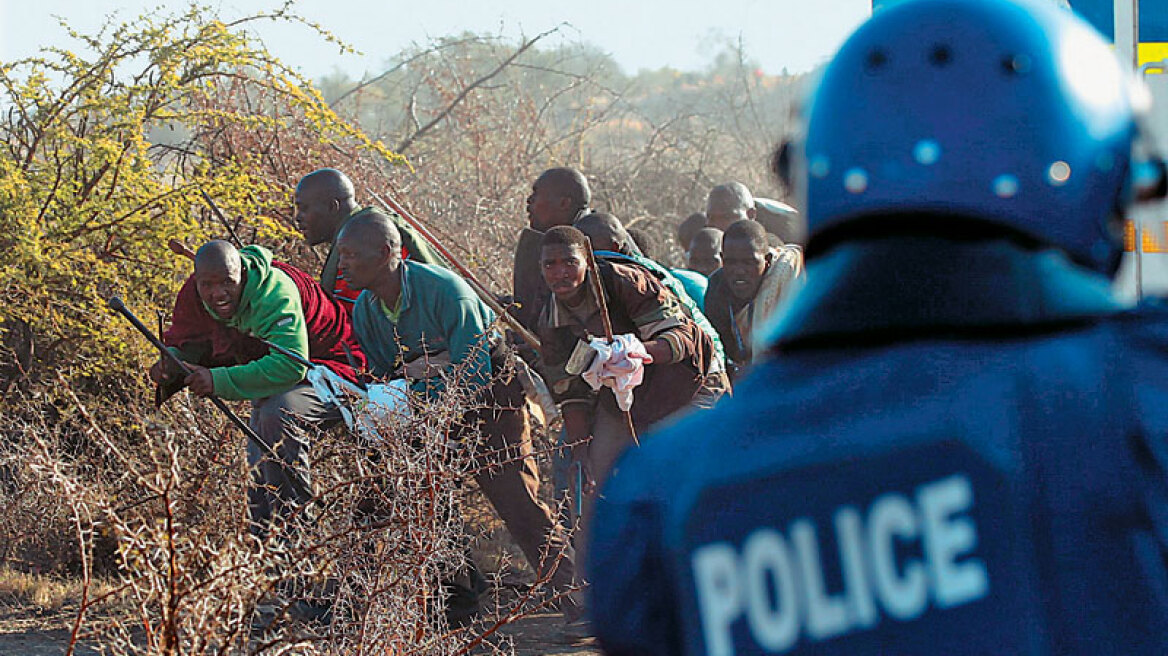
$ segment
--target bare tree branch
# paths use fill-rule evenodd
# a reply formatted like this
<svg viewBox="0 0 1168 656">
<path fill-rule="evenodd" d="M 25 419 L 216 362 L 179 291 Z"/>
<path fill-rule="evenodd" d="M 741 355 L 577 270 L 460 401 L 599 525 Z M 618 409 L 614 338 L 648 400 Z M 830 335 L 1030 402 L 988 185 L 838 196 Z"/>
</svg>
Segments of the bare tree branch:
<svg viewBox="0 0 1168 656">
<path fill-rule="evenodd" d="M 524 41 L 516 51 L 506 58 L 488 73 L 477 79 L 462 89 L 454 99 L 428 123 L 417 130 L 397 146 L 396 151 L 402 155 L 418 140 L 449 115 L 458 105 L 462 103 L 471 92 L 483 85 L 500 74 L 510 65 L 543 38 L 558 31 L 559 27 L 541 33 L 529 40 Z"/>
<path fill-rule="evenodd" d="M 480 43 L 484 40 L 480 37 L 476 36 L 452 41 L 445 41 L 440 44 L 426 49 L 413 55 L 381 73 L 367 80 L 360 82 L 331 102 L 330 107 L 335 108 L 343 101 L 366 88 L 379 82 L 412 63 L 423 58 L 446 49 L 457 47 L 472 43 Z"/>
</svg>

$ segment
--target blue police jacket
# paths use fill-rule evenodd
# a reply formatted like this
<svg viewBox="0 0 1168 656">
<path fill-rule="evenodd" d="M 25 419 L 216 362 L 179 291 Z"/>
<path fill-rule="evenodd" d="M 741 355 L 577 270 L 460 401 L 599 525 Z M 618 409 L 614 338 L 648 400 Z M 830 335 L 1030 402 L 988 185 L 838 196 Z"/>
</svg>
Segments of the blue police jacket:
<svg viewBox="0 0 1168 656">
<path fill-rule="evenodd" d="M 608 654 L 1158 654 L 1168 652 L 1168 484 L 1168 312 L 1150 307 L 1125 311 L 1110 295 L 1107 280 L 1074 265 L 1058 252 L 1028 250 L 1002 238 L 969 242 L 903 236 L 837 245 L 809 266 L 806 287 L 787 305 L 770 333 L 773 356 L 742 381 L 734 397 L 646 437 L 620 461 L 596 508 L 590 564 L 594 630 Z"/>
</svg>

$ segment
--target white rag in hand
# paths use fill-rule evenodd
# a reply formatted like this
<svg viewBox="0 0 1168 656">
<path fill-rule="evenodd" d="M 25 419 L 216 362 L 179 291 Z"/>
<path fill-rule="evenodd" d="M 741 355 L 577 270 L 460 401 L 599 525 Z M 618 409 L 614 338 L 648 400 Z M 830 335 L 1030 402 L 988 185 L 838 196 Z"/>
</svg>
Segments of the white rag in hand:
<svg viewBox="0 0 1168 656">
<path fill-rule="evenodd" d="M 589 343 L 589 347 L 596 351 L 596 356 L 589 367 L 580 376 L 596 391 L 603 385 L 611 388 L 621 411 L 629 411 L 633 402 L 633 390 L 642 383 L 644 375 L 644 366 L 653 362 L 653 357 L 646 351 L 642 342 L 633 334 L 614 335 L 613 344 L 608 344 L 604 338 L 593 338 Z"/>
</svg>

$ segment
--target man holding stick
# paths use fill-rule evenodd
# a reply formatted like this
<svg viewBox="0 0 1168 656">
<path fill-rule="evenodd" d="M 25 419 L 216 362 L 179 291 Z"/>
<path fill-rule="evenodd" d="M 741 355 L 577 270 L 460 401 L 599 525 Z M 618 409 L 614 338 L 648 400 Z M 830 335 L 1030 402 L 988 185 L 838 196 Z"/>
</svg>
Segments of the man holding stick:
<svg viewBox="0 0 1168 656">
<path fill-rule="evenodd" d="M 544 348 L 539 368 L 562 409 L 568 444 L 573 444 L 573 459 L 583 470 L 585 527 L 597 485 L 606 481 L 618 456 L 635 442 L 625 412 L 629 413 L 635 432 L 642 433 L 655 423 L 686 407 L 710 407 L 725 391 L 725 377 L 715 363 L 717 357 L 711 338 L 686 316 L 678 300 L 646 269 L 602 260 L 596 264 L 596 274 L 588 271 L 590 247 L 584 234 L 569 225 L 550 228 L 543 237 L 540 261 L 544 280 L 550 291 L 536 329 Z M 626 350 L 628 361 L 638 360 L 644 363 L 639 385 L 635 371 L 630 377 L 630 383 L 617 392 L 608 387 L 595 389 L 585 378 L 609 357 L 596 338 L 611 332 Z M 591 290 L 589 283 L 598 274 L 605 298 L 603 303 Z"/>
<path fill-rule="evenodd" d="M 248 490 L 249 512 L 255 533 L 262 533 L 275 517 L 286 515 L 312 499 L 308 468 L 308 426 L 326 427 L 340 420 L 338 409 L 322 402 L 304 379 L 307 367 L 287 356 L 270 350 L 260 340 L 267 340 L 310 361 L 325 366 L 349 381 L 357 380 L 353 367 L 364 366 L 365 358 L 351 330 L 348 313 L 303 271 L 273 260 L 269 251 L 256 245 L 238 250 L 226 241 L 210 241 L 195 253 L 195 271 L 178 293 L 170 329 L 163 334 L 163 341 L 193 372 L 184 375 L 172 361 L 163 357 L 150 368 L 150 378 L 160 385 L 159 403 L 186 385 L 196 396 L 215 396 L 230 400 L 250 400 L 253 408 L 249 423 L 263 444 L 248 444 L 248 462 L 253 468 L 255 485 Z"/>
</svg>

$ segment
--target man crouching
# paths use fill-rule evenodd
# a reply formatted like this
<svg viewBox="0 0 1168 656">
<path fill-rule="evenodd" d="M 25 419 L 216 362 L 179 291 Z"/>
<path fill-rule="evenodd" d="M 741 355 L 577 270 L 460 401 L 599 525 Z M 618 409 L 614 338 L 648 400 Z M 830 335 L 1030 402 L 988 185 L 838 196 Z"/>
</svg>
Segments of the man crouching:
<svg viewBox="0 0 1168 656">
<path fill-rule="evenodd" d="M 540 369 L 563 413 L 568 443 L 573 445 L 573 460 L 578 468 L 578 494 L 582 492 L 582 533 L 587 533 L 595 491 L 609 477 L 618 458 L 634 441 L 623 408 L 627 408 L 636 433 L 643 433 L 660 420 L 687 408 L 711 408 L 729 387 L 724 373 L 715 363 L 717 356 L 712 339 L 686 315 L 680 302 L 648 269 L 600 260 L 597 266 L 613 333 L 622 346 L 631 346 L 628 359 L 646 362 L 640 384 L 632 379 L 618 398 L 611 387 L 586 382 L 589 373 L 604 365 L 604 354 L 599 353 L 586 363 L 594 344 L 605 341 L 604 311 L 590 287 L 588 266 L 589 246 L 586 236 L 575 227 L 557 226 L 544 233 L 541 254 L 542 275 L 551 292 L 538 324 L 538 334 L 543 345 Z M 577 534 L 578 564 L 586 539 Z"/>
<path fill-rule="evenodd" d="M 330 369 L 347 380 L 356 381 L 354 366 L 363 367 L 365 359 L 353 334 L 347 312 L 308 275 L 289 265 L 272 261 L 271 252 L 257 245 L 238 250 L 228 242 L 216 240 L 203 245 L 195 254 L 195 271 L 176 297 L 171 327 L 163 334 L 163 341 L 193 372 L 184 378 L 171 361 L 163 357 L 150 368 L 150 378 L 160 386 L 159 403 L 186 385 L 194 395 L 253 402 L 249 424 L 264 444 L 248 443 L 247 454 L 254 482 L 248 491 L 248 506 L 253 532 L 262 535 L 275 517 L 285 517 L 312 499 L 308 469 L 309 427 L 326 428 L 340 421 L 339 409 L 323 402 L 304 380 L 307 368 L 292 358 L 269 348 L 262 339 Z"/>
</svg>

